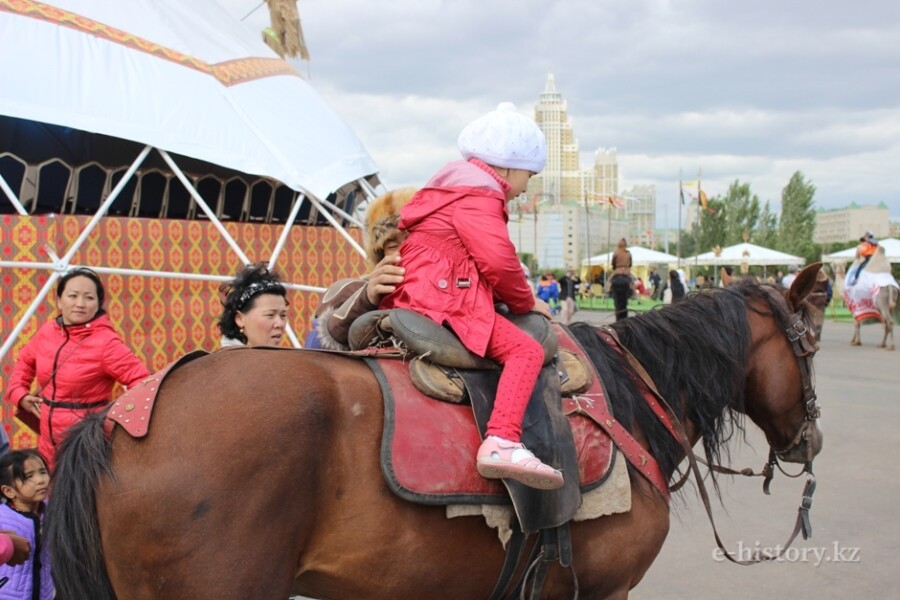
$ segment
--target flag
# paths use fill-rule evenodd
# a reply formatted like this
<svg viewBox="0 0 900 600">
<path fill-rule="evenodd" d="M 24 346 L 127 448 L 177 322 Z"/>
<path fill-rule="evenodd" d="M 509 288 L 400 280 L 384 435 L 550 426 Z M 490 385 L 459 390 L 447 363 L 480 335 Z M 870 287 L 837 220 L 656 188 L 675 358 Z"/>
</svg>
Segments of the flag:
<svg viewBox="0 0 900 600">
<path fill-rule="evenodd" d="M 606 196 L 594 193 L 591 194 L 596 200 L 599 200 L 602 204 L 618 208 L 624 207 L 624 203 L 620 199 L 613 195 Z"/>
<path fill-rule="evenodd" d="M 709 210 L 708 203 L 708 197 L 705 191 L 701 189 L 698 195 L 688 193 L 692 200 L 694 199 L 698 200 L 698 204 L 704 209 Z M 682 192 L 682 194 L 682 204 L 684 201 Z"/>
<path fill-rule="evenodd" d="M 683 187 L 683 183 L 679 181 L 679 193 L 680 197 L 681 205 L 685 204 L 684 192 Z"/>
<path fill-rule="evenodd" d="M 680 184 L 684 187 L 693 187 L 698 185 L 699 181 L 697 180 L 694 180 L 690 181 L 686 181 Z"/>
</svg>

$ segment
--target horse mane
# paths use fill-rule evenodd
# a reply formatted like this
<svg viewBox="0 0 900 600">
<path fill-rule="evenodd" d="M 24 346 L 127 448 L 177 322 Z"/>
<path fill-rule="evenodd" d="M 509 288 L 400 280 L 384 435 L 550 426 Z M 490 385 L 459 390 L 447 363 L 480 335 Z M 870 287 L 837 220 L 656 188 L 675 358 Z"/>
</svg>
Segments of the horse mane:
<svg viewBox="0 0 900 600">
<path fill-rule="evenodd" d="M 706 459 L 712 463 L 729 456 L 727 444 L 736 431 L 743 434 L 745 373 L 750 337 L 747 310 L 773 316 L 783 330 L 789 321 L 786 304 L 772 303 L 766 288 L 774 288 L 745 278 L 726 288 L 715 288 L 689 294 L 682 301 L 619 321 L 609 326 L 617 333 L 622 344 L 639 360 L 679 419 L 689 418 L 695 425 L 702 440 Z M 587 351 L 604 384 L 614 417 L 630 431 L 641 430 L 664 474 L 670 479 L 678 468 L 681 445 L 658 420 L 632 382 L 636 374 L 622 355 L 601 340 L 594 327 L 584 323 L 577 323 L 570 327 L 573 334 Z M 715 486 L 715 472 L 709 474 Z"/>
</svg>

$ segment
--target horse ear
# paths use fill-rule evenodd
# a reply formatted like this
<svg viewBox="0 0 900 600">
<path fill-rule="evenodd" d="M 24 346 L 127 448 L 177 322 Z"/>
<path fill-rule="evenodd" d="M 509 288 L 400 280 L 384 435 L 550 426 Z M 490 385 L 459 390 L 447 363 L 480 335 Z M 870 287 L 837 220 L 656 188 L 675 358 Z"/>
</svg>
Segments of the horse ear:
<svg viewBox="0 0 900 600">
<path fill-rule="evenodd" d="M 734 282 L 734 278 L 730 275 L 729 275 L 726 269 L 722 266 L 720 273 L 720 278 L 723 286 L 726 287 Z"/>
<path fill-rule="evenodd" d="M 788 295 L 788 300 L 792 310 L 796 310 L 812 291 L 816 283 L 818 273 L 822 266 L 821 262 L 809 264 L 797 276 L 790 288 Z"/>
</svg>

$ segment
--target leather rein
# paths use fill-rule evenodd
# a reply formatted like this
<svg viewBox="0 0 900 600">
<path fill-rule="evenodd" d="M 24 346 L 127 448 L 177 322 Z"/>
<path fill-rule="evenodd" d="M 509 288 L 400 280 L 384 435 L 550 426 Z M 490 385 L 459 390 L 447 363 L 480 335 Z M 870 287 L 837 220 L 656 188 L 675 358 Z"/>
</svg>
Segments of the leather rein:
<svg viewBox="0 0 900 600">
<path fill-rule="evenodd" d="M 680 480 L 668 488 L 672 492 L 677 491 L 693 474 L 718 546 L 728 560 L 737 564 L 748 565 L 775 560 L 783 556 L 800 532 L 808 540 L 812 532 L 809 514 L 816 482 L 812 469 L 813 456 L 809 436 L 811 431 L 820 415 L 820 411 L 815 390 L 812 359 L 818 349 L 814 335 L 804 320 L 805 311 L 801 309 L 791 315 L 790 323 L 784 332 L 796 358 L 801 377 L 805 418 L 792 440 L 786 447 L 777 450 L 770 445 L 768 462 L 758 474 L 749 468 L 738 471 L 719 465 L 711 465 L 695 455 L 683 425 L 671 407 L 661 395 L 649 374 L 640 362 L 621 342 L 616 331 L 607 325 L 600 328 L 613 340 L 637 375 L 657 399 L 675 430 L 667 427 L 682 446 L 689 461 L 689 469 Z M 787 542 L 780 547 L 777 553 L 762 552 L 758 549 L 749 560 L 738 560 L 724 546 L 718 533 L 712 512 L 711 503 L 698 463 L 702 463 L 715 472 L 729 475 L 764 476 L 763 490 L 765 494 L 770 495 L 769 487 L 776 467 L 789 477 L 807 476 L 794 528 Z M 787 474 L 777 461 L 802 443 L 806 443 L 807 454 L 802 471 L 796 475 Z M 785 300 L 774 289 L 765 288 L 770 304 Z"/>
</svg>

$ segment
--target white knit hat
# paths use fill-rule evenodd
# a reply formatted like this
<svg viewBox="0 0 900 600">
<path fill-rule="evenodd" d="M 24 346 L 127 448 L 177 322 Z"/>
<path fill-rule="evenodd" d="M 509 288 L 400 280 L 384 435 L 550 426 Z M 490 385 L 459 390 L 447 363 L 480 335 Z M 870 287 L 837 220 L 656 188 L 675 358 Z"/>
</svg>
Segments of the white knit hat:
<svg viewBox="0 0 900 600">
<path fill-rule="evenodd" d="M 547 151 L 545 136 L 533 120 L 518 113 L 513 103 L 503 102 L 498 105 L 497 109 L 473 121 L 463 129 L 458 138 L 458 147 L 464 159 L 477 158 L 492 166 L 525 170 L 537 173 L 543 169 L 546 163 Z"/>
</svg>

